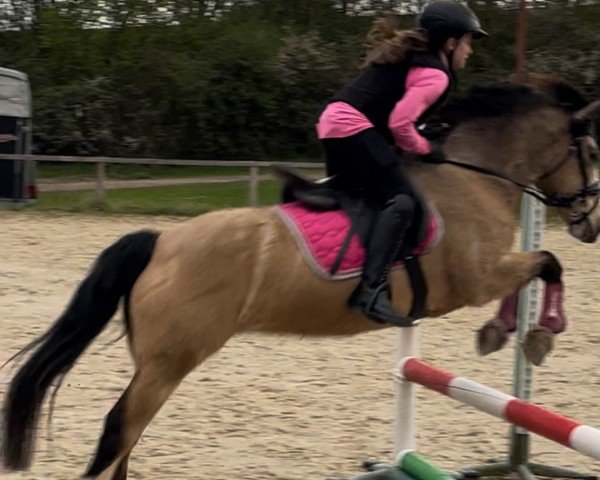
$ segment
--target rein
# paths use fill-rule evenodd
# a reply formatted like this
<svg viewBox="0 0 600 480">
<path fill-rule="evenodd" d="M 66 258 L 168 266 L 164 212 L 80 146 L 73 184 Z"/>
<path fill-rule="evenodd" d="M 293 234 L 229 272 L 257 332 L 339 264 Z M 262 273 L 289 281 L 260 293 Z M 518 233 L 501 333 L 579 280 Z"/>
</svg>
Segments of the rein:
<svg viewBox="0 0 600 480">
<path fill-rule="evenodd" d="M 516 186 L 525 193 L 537 199 L 547 206 L 562 208 L 571 208 L 576 201 L 592 196 L 597 197 L 591 209 L 583 213 L 576 219 L 569 224 L 574 225 L 585 221 L 600 202 L 600 182 L 596 181 L 591 184 L 588 184 L 589 179 L 585 167 L 585 160 L 582 147 L 581 138 L 575 138 L 575 145 L 570 146 L 566 154 L 555 167 L 546 172 L 539 177 L 540 180 L 550 177 L 561 169 L 569 159 L 572 153 L 576 152 L 579 166 L 584 186 L 574 194 L 569 196 L 561 195 L 554 193 L 547 194 L 537 187 L 521 183 L 500 172 L 487 168 L 448 159 L 437 159 L 432 161 L 422 160 L 427 163 L 442 164 L 448 164 L 505 180 Z"/>
</svg>

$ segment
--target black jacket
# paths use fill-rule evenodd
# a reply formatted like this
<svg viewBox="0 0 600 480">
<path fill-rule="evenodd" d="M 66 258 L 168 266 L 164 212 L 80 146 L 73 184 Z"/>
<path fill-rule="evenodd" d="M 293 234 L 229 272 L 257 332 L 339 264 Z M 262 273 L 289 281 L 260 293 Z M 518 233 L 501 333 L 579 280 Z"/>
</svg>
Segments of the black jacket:
<svg viewBox="0 0 600 480">
<path fill-rule="evenodd" d="M 388 125 L 389 117 L 397 102 L 401 100 L 405 93 L 406 77 L 412 67 L 425 67 L 439 69 L 448 75 L 449 81 L 448 87 L 435 104 L 422 114 L 418 121 L 424 120 L 444 103 L 454 83 L 454 77 L 451 72 L 437 56 L 431 53 L 414 53 L 404 61 L 394 64 L 385 64 L 369 66 L 363 70 L 343 88 L 335 93 L 331 101 L 342 101 L 352 106 L 365 115 L 378 131 L 390 144 L 394 144 L 393 136 Z"/>
</svg>

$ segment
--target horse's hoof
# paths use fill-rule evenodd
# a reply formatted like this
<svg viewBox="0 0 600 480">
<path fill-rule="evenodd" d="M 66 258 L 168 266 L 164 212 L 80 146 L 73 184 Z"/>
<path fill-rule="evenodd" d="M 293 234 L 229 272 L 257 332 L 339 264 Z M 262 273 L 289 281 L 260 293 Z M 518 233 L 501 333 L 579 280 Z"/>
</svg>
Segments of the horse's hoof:
<svg viewBox="0 0 600 480">
<path fill-rule="evenodd" d="M 505 326 L 496 318 L 488 321 L 477 331 L 477 345 L 478 353 L 482 356 L 488 355 L 501 349 L 506 343 L 508 339 L 508 335 Z"/>
<path fill-rule="evenodd" d="M 526 358 L 532 363 L 537 366 L 540 366 L 543 362 L 546 356 L 554 347 L 554 333 L 545 327 L 534 326 L 527 334 L 525 339 L 521 345 Z"/>
</svg>

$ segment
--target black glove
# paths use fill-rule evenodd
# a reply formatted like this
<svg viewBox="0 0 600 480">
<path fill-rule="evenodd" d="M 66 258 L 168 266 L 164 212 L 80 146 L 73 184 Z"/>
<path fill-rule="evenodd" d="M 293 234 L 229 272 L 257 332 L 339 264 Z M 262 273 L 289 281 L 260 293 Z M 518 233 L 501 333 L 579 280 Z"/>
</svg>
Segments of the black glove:
<svg viewBox="0 0 600 480">
<path fill-rule="evenodd" d="M 430 142 L 431 147 L 431 151 L 427 154 L 421 155 L 421 159 L 425 162 L 430 163 L 443 163 L 447 158 L 442 149 L 443 145 L 437 142 Z"/>
<path fill-rule="evenodd" d="M 443 141 L 449 134 L 452 130 L 452 126 L 448 123 L 436 122 L 432 122 L 430 123 L 425 123 L 418 126 L 417 129 L 420 135 L 427 139 L 431 141 Z"/>
</svg>

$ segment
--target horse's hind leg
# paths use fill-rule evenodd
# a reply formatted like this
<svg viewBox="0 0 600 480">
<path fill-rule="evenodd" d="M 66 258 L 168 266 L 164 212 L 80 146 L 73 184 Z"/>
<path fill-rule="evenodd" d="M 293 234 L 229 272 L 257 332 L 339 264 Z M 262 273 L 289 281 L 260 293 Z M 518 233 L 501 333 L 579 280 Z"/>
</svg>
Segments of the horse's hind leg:
<svg viewBox="0 0 600 480">
<path fill-rule="evenodd" d="M 238 319 L 244 303 L 246 290 L 245 283 L 252 274 L 250 267 L 245 269 L 246 275 L 240 272 L 240 265 L 248 267 L 242 262 L 231 261 L 239 247 L 237 243 L 231 244 L 227 253 L 217 254 L 208 246 L 201 243 L 207 239 L 200 235 L 189 240 L 189 246 L 174 233 L 166 233 L 161 236 L 151 262 L 135 284 L 129 301 L 129 341 L 136 369 L 133 379 L 106 419 L 104 431 L 94 459 L 85 476 L 102 480 L 124 480 L 127 476 L 127 458 L 147 426 L 188 373 L 208 357 L 219 350 L 240 328 Z M 209 267 L 203 268 L 204 260 Z"/>
<path fill-rule="evenodd" d="M 93 462 L 84 477 L 100 480 L 125 480 L 127 476 L 127 463 L 129 455 L 145 429 L 150 422 L 187 374 L 207 357 L 219 349 L 230 336 L 225 336 L 218 342 L 211 343 L 210 347 L 203 345 L 202 353 L 197 352 L 200 348 L 194 344 L 194 339 L 191 335 L 189 340 L 175 345 L 171 342 L 164 343 L 164 335 L 161 340 L 155 335 L 151 335 L 146 338 L 144 343 L 148 347 L 141 356 L 137 351 L 136 360 L 137 368 L 133 378 L 121 397 L 106 418 L 104 430 Z"/>
<path fill-rule="evenodd" d="M 126 480 L 128 473 L 128 463 L 131 450 L 127 454 L 123 456 L 116 468 L 111 480 Z"/>
<path fill-rule="evenodd" d="M 172 363 L 172 358 L 164 357 L 139 367 L 126 390 L 106 418 L 104 431 L 99 444 L 95 458 L 85 475 L 86 478 L 96 478 L 100 480 L 125 480 L 127 475 L 127 457 L 146 427 L 192 367 Z"/>
</svg>

